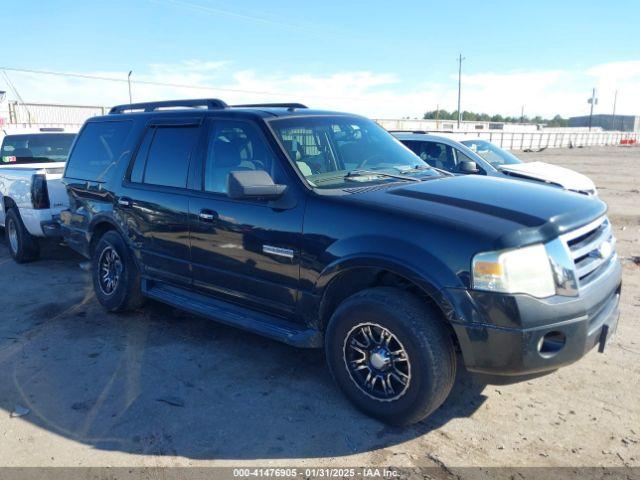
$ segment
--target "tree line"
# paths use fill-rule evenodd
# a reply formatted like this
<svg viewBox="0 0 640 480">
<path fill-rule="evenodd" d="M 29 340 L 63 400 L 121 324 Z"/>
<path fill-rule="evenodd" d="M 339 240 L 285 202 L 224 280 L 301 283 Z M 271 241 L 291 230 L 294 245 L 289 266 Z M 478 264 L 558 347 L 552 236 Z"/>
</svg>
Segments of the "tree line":
<svg viewBox="0 0 640 480">
<path fill-rule="evenodd" d="M 462 121 L 477 121 L 494 122 L 517 123 L 525 123 L 544 124 L 550 127 L 565 127 L 569 124 L 568 120 L 556 114 L 552 119 L 547 119 L 537 116 L 530 118 L 527 116 L 519 117 L 496 115 L 491 115 L 484 113 L 479 113 L 467 111 L 462 111 Z M 455 111 L 450 112 L 441 109 L 426 112 L 422 119 L 457 120 L 459 112 Z"/>
</svg>

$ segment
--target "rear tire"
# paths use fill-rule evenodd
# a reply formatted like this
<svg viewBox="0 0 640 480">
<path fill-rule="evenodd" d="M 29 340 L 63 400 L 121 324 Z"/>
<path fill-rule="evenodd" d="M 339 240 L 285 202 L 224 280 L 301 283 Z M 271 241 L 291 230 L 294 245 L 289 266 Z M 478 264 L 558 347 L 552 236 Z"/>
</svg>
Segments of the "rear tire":
<svg viewBox="0 0 640 480">
<path fill-rule="evenodd" d="M 329 368 L 336 382 L 350 400 L 362 411 L 385 422 L 396 425 L 408 425 L 424 419 L 442 404 L 449 394 L 455 380 L 456 368 L 456 358 L 451 333 L 439 312 L 417 296 L 395 288 L 377 287 L 359 292 L 345 300 L 336 310 L 330 319 L 325 338 L 326 355 Z"/>
<path fill-rule="evenodd" d="M 10 254 L 15 261 L 19 263 L 24 263 L 36 260 L 39 256 L 40 251 L 39 246 L 39 240 L 28 232 L 19 214 L 15 208 L 11 208 L 6 214 L 5 223 L 5 236 Z"/>
<path fill-rule="evenodd" d="M 112 312 L 121 312 L 138 308 L 142 305 L 144 299 L 141 292 L 141 284 L 139 271 L 129 250 L 120 234 L 115 231 L 107 231 L 97 243 L 92 255 L 92 271 L 94 290 L 98 301 L 108 310 Z"/>
</svg>

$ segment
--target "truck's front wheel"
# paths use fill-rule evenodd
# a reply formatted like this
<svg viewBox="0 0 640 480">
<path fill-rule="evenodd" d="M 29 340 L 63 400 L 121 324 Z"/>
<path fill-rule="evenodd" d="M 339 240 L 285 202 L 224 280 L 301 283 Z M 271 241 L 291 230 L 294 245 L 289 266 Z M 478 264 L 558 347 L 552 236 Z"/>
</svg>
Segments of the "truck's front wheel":
<svg viewBox="0 0 640 480">
<path fill-rule="evenodd" d="M 19 263 L 25 263 L 37 259 L 39 255 L 39 240 L 28 232 L 15 208 L 11 208 L 6 214 L 5 225 L 5 235 L 10 254 L 15 261 Z"/>
<path fill-rule="evenodd" d="M 450 332 L 446 327 L 440 313 L 416 296 L 396 288 L 378 287 L 360 292 L 345 300 L 336 310 L 332 316 L 326 332 L 326 356 L 331 373 L 342 390 L 359 409 L 390 424 L 403 425 L 418 422 L 426 417 L 442 404 L 450 392 L 455 378 L 456 364 L 455 352 Z"/>
</svg>

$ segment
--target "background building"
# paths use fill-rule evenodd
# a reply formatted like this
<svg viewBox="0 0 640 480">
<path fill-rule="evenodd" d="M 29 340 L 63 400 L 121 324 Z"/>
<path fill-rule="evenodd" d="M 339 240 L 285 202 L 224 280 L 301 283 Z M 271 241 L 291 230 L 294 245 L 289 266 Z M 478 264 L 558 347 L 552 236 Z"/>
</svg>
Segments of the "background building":
<svg viewBox="0 0 640 480">
<path fill-rule="evenodd" d="M 615 117 L 610 114 L 598 114 L 592 116 L 592 127 L 599 127 L 604 130 L 609 131 L 636 132 L 640 132 L 640 116 L 624 115 L 615 115 Z M 589 127 L 589 115 L 585 116 L 573 117 L 569 118 L 569 127 Z"/>
</svg>

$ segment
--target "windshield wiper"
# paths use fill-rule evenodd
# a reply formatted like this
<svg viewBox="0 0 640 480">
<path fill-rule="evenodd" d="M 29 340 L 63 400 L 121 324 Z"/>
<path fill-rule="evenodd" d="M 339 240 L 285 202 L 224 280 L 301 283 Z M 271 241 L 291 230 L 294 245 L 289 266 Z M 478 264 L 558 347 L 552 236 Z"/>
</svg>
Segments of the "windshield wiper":
<svg viewBox="0 0 640 480">
<path fill-rule="evenodd" d="M 369 170 L 360 169 L 349 171 L 343 178 L 349 178 L 360 177 L 370 175 L 380 176 L 382 177 L 399 179 L 401 180 L 414 182 L 419 180 L 414 177 L 407 176 L 405 175 L 388 173 L 374 170 Z"/>
<path fill-rule="evenodd" d="M 399 169 L 398 167 L 394 167 L 396 168 L 403 173 L 411 172 L 415 172 L 428 170 L 432 170 L 437 172 L 443 175 L 453 175 L 452 173 L 442 169 L 437 168 L 427 164 L 428 165 L 417 165 L 413 167 L 405 169 Z"/>
</svg>

